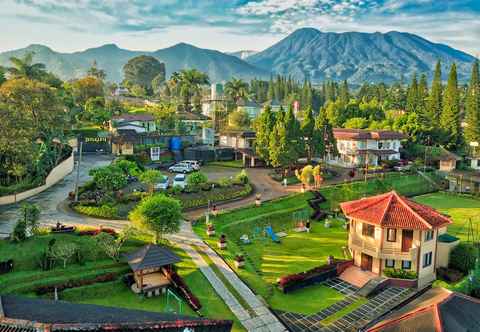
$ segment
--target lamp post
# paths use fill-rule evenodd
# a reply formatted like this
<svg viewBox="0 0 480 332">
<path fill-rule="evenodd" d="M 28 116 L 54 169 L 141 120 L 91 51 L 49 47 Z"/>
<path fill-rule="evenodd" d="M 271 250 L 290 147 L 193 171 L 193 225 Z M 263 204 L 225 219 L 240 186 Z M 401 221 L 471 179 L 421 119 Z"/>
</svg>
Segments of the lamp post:
<svg viewBox="0 0 480 332">
<path fill-rule="evenodd" d="M 80 142 L 80 145 L 79 158 L 76 164 L 77 164 L 77 171 L 75 185 L 75 197 L 74 201 L 77 202 L 78 202 L 79 181 L 80 175 L 80 168 L 82 157 L 83 146 L 83 142 Z"/>
</svg>

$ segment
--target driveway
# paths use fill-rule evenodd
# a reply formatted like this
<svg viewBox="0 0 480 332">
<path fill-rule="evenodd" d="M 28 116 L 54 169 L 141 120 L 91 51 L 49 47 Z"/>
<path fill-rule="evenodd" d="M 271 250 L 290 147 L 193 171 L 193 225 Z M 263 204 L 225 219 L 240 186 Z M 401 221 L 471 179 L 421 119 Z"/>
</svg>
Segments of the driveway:
<svg viewBox="0 0 480 332">
<path fill-rule="evenodd" d="M 74 190 L 76 175 L 76 169 L 63 180 L 47 190 L 25 201 L 37 204 L 41 209 L 40 223 L 53 225 L 59 222 L 70 224 L 99 226 L 100 225 L 116 228 L 123 228 L 126 222 L 125 220 L 105 220 L 79 215 L 66 208 L 66 204 L 65 200 L 69 192 Z M 246 169 L 251 182 L 255 187 L 256 193 L 262 194 L 262 200 L 268 200 L 287 195 L 291 193 L 299 191 L 299 186 L 290 186 L 286 188 L 279 183 L 271 179 L 268 175 L 270 170 L 259 168 Z M 20 204 L 0 206 L 0 236 L 11 232 L 19 215 L 19 210 Z M 107 165 L 112 161 L 112 156 L 98 155 L 89 155 L 83 157 L 80 172 L 80 184 L 84 183 L 91 177 L 87 174 L 93 168 Z M 212 181 L 222 177 L 234 177 L 241 169 L 213 166 L 206 166 L 201 169 Z M 255 194 L 244 199 L 224 204 L 219 203 L 217 206 L 221 209 L 231 209 L 255 203 Z M 191 220 L 199 217 L 205 213 L 206 209 L 199 209 L 186 213 L 186 218 Z"/>
<path fill-rule="evenodd" d="M 78 223 L 77 217 L 67 215 L 63 212 L 59 211 L 59 204 L 65 200 L 69 192 L 74 190 L 77 170 L 76 169 L 61 181 L 47 190 L 31 198 L 24 201 L 37 204 L 41 211 L 40 222 L 46 224 L 55 224 L 57 221 L 69 223 Z M 80 171 L 80 183 L 84 183 L 90 178 L 88 174 L 92 168 L 108 165 L 111 161 L 113 157 L 106 155 L 87 155 L 83 156 Z M 20 203 L 14 205 L 0 206 L 0 233 L 10 233 L 14 227 L 15 223 L 19 216 Z"/>
</svg>

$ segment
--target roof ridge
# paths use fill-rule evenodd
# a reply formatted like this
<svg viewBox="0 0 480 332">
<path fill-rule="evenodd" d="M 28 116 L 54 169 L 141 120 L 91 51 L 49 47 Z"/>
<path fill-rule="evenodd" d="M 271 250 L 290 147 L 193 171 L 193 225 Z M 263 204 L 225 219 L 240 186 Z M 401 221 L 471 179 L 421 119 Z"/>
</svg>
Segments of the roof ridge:
<svg viewBox="0 0 480 332">
<path fill-rule="evenodd" d="M 382 225 L 384 219 L 393 199 L 395 195 L 395 193 L 396 192 L 392 191 L 390 193 L 389 191 L 388 201 L 386 205 L 385 209 L 380 219 L 380 225 Z"/>
<path fill-rule="evenodd" d="M 390 193 L 385 193 L 376 196 L 363 198 L 362 198 L 351 202 L 358 202 L 364 200 L 372 199 L 375 198 L 375 201 L 374 201 L 369 204 L 365 206 L 356 207 L 356 208 L 350 211 L 350 213 L 359 211 L 360 210 L 364 209 L 378 203 L 386 198 L 382 196 L 386 196 Z M 345 203 L 340 203 L 342 204 L 347 203 L 349 202 L 343 202 Z"/>
<path fill-rule="evenodd" d="M 428 222 L 421 216 L 416 212 L 414 211 L 412 207 L 410 207 L 407 203 L 403 198 L 403 197 L 399 195 L 396 191 L 393 191 L 394 195 L 396 195 L 396 196 L 401 204 L 409 211 L 415 216 L 430 229 L 433 229 L 433 226 Z"/>
</svg>

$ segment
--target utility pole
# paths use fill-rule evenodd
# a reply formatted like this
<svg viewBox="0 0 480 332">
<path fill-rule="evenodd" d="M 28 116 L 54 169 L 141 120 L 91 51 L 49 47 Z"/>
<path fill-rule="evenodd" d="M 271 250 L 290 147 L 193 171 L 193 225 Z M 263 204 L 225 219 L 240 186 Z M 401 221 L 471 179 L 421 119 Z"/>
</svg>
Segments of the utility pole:
<svg viewBox="0 0 480 332">
<path fill-rule="evenodd" d="M 79 181 L 80 177 L 80 168 L 82 157 L 83 146 L 83 142 L 80 142 L 80 145 L 79 158 L 77 162 L 77 170 L 75 186 L 75 202 L 78 202 Z"/>
</svg>

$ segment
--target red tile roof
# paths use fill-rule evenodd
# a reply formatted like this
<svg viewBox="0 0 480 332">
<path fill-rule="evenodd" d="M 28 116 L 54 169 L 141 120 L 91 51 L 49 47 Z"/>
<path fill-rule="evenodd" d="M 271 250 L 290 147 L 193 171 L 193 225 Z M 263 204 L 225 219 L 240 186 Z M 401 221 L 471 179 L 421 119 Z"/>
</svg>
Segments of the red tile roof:
<svg viewBox="0 0 480 332">
<path fill-rule="evenodd" d="M 430 207 L 417 203 L 397 194 L 395 191 L 358 200 L 341 203 L 340 206 L 343 212 L 347 217 L 374 224 L 382 227 L 423 230 L 437 228 L 450 224 L 452 221 L 448 218 Z"/>
<path fill-rule="evenodd" d="M 333 131 L 335 139 L 354 140 L 362 140 L 366 139 L 377 140 L 402 139 L 406 138 L 404 134 L 398 132 L 386 130 L 370 130 L 356 129 L 338 128 L 334 128 Z"/>
</svg>

